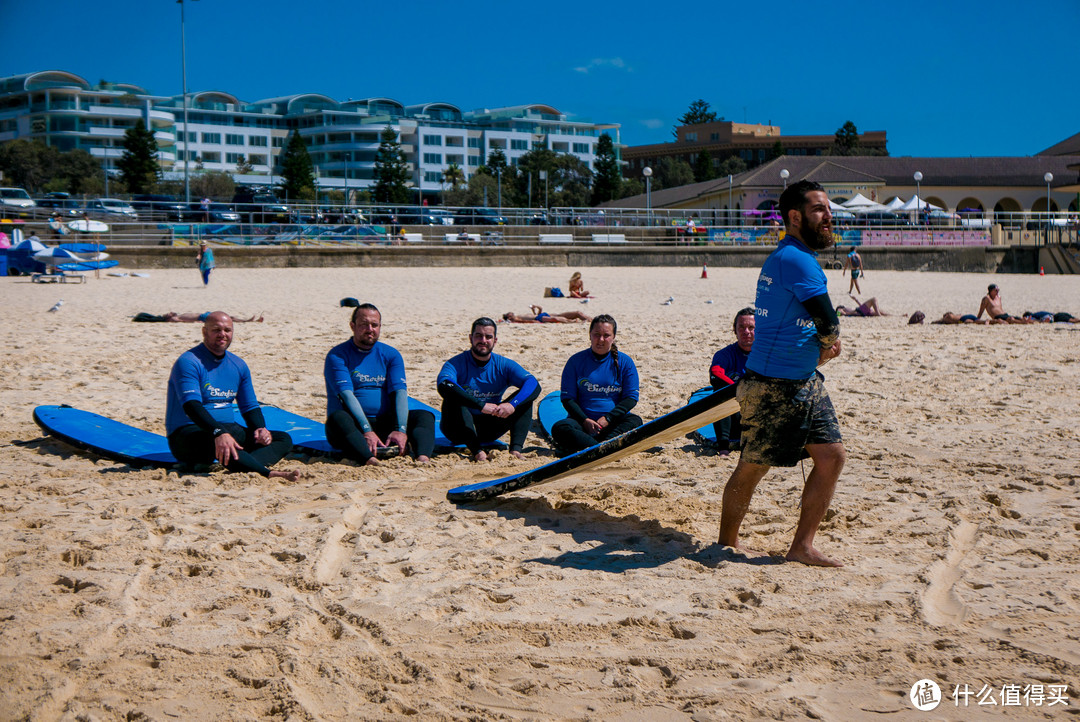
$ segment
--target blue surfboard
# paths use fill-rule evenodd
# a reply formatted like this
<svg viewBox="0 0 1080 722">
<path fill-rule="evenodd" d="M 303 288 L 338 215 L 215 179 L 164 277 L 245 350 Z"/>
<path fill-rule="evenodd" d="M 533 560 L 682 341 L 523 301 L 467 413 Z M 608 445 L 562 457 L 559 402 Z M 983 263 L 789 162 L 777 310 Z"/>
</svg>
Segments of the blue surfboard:
<svg viewBox="0 0 1080 722">
<path fill-rule="evenodd" d="M 165 437 L 94 413 L 67 406 L 37 406 L 33 413 L 34 420 L 46 433 L 72 446 L 136 467 L 170 467 L 178 462 L 170 451 Z"/>
<path fill-rule="evenodd" d="M 706 441 L 715 443 L 716 439 L 715 429 L 711 423 L 692 432 Z M 688 403 L 692 403 L 700 399 L 713 393 L 712 387 L 706 387 L 694 391 L 688 399 Z"/>
<path fill-rule="evenodd" d="M 561 391 L 554 391 L 543 397 L 538 405 L 537 415 L 544 432 L 551 438 L 551 430 L 555 423 L 569 416 L 561 402 Z"/>
<path fill-rule="evenodd" d="M 618 436 L 532 470 L 497 479 L 454 488 L 447 492 L 447 499 L 454 503 L 468 503 L 480 501 L 533 485 L 552 481 L 590 470 L 637 452 L 676 438 L 738 412 L 740 406 L 735 398 L 735 385 L 728 385 L 693 402 Z"/>
</svg>

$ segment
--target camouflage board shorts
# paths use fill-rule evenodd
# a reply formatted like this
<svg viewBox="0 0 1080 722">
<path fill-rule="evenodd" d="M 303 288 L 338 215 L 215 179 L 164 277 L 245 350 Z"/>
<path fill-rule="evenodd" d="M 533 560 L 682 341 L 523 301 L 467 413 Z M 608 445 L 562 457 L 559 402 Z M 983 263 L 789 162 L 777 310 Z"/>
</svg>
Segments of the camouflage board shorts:
<svg viewBox="0 0 1080 722">
<path fill-rule="evenodd" d="M 820 374 L 816 373 L 808 380 L 791 380 L 770 378 L 748 371 L 738 384 L 737 393 L 742 419 L 742 460 L 750 463 L 772 466 L 792 467 L 808 455 L 805 450 L 806 444 L 841 443 L 842 439 L 836 414 Z"/>
</svg>

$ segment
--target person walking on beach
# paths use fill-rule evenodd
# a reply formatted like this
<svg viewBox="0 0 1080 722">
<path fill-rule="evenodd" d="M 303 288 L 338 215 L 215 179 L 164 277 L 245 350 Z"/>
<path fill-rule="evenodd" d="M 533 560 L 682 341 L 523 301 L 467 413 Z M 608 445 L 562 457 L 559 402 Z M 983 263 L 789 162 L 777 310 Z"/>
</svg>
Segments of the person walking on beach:
<svg viewBox="0 0 1080 722">
<path fill-rule="evenodd" d="M 446 437 L 456 444 L 466 444 L 474 461 L 486 461 L 488 457 L 481 447 L 510 431 L 510 454 L 519 459 L 532 421 L 533 402 L 542 390 L 535 377 L 524 370 L 517 362 L 493 353 L 497 340 L 497 324 L 492 318 L 480 317 L 473 322 L 469 336 L 470 348 L 445 362 L 437 378 L 437 390 L 443 400 L 440 427 Z M 503 400 L 505 392 L 512 387 L 518 390 Z"/>
<path fill-rule="evenodd" d="M 828 294 L 826 277 L 815 255 L 833 244 L 828 197 L 819 183 L 803 180 L 789 186 L 781 195 L 779 207 L 787 233 L 764 263 L 757 282 L 755 339 L 737 393 L 742 415 L 742 450 L 740 459 L 723 492 L 719 543 L 755 557 L 761 554 L 739 545 L 738 533 L 756 487 L 772 466 L 793 467 L 808 455 L 814 465 L 804 484 L 799 522 L 785 559 L 820 566 L 843 566 L 814 548 L 814 536 L 828 509 L 846 457 L 837 416 L 816 366 L 840 355 L 839 321 Z"/>
<path fill-rule="evenodd" d="M 595 316 L 590 325 L 590 348 L 574 354 L 566 363 L 561 378 L 561 401 L 569 416 L 553 424 L 551 435 L 560 454 L 567 455 L 627 432 L 642 425 L 642 419 L 630 412 L 639 399 L 639 376 L 633 360 L 619 351 L 616 344 L 617 322 L 608 314 Z"/>
<path fill-rule="evenodd" d="M 328 441 L 348 458 L 365 465 L 377 465 L 378 449 L 396 446 L 400 454 L 405 454 L 406 443 L 411 443 L 416 461 L 427 464 L 434 449 L 435 417 L 429 410 L 409 410 L 405 370 L 401 354 L 394 348 L 381 342 L 381 313 L 373 304 L 365 303 L 354 309 L 350 323 L 352 338 L 334 347 L 326 356 L 324 370 L 327 395 L 327 411 L 326 432 Z"/>
<path fill-rule="evenodd" d="M 268 468 L 282 459 L 292 448 L 292 438 L 284 431 L 268 431 L 253 388 L 250 372 L 246 363 L 228 350 L 233 340 L 233 322 L 228 314 L 217 310 L 208 316 L 202 328 L 203 343 L 183 353 L 172 367 L 167 387 L 166 427 L 168 446 L 178 461 L 193 465 L 207 465 L 216 460 L 232 471 L 256 472 L 265 477 L 299 480 L 299 470 L 273 471 Z M 244 425 L 237 423 L 234 418 L 234 402 L 242 414 Z"/>
<path fill-rule="evenodd" d="M 858 282 L 859 278 L 864 275 L 863 262 L 855 246 L 852 246 L 845 260 L 843 270 L 850 270 L 850 280 L 848 294 L 850 295 L 853 289 L 859 294 L 861 294 L 861 289 Z"/>
<path fill-rule="evenodd" d="M 204 239 L 200 244 L 199 250 L 197 256 L 198 265 L 205 288 L 208 284 L 209 278 L 211 273 L 215 267 L 213 252 L 208 246 Z"/>
</svg>

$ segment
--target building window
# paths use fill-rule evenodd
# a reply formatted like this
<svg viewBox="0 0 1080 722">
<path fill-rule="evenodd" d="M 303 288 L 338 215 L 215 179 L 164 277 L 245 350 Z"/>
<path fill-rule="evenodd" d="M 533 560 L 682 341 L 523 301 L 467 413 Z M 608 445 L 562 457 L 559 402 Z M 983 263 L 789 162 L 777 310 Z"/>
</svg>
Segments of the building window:
<svg viewBox="0 0 1080 722">
<path fill-rule="evenodd" d="M 697 140 L 697 132 L 690 132 L 685 134 L 685 139 L 689 142 L 693 142 Z"/>
<path fill-rule="evenodd" d="M 719 139 L 719 133 L 711 133 L 710 136 L 710 140 L 713 141 L 718 141 Z"/>
<path fill-rule="evenodd" d="M 272 146 L 275 148 L 284 148 L 285 144 L 285 137 L 279 136 L 274 136 L 272 139 Z"/>
<path fill-rule="evenodd" d="M 248 141 L 249 145 L 259 147 L 268 147 L 268 142 L 266 136 L 249 136 Z"/>
<path fill-rule="evenodd" d="M 239 134 L 226 134 L 226 145 L 235 145 L 243 146 L 245 139 L 243 135 Z"/>
<path fill-rule="evenodd" d="M 442 164 L 442 154 L 438 153 L 423 153 L 423 163 L 428 164 Z"/>
<path fill-rule="evenodd" d="M 232 164 L 238 164 L 245 155 L 241 153 L 226 153 L 226 162 Z"/>
<path fill-rule="evenodd" d="M 447 136 L 445 139 L 446 146 L 451 147 L 464 147 L 464 138 L 459 136 Z"/>
<path fill-rule="evenodd" d="M 442 183 L 442 173 L 438 171 L 425 171 L 424 178 L 425 182 Z"/>
<path fill-rule="evenodd" d="M 477 156 L 468 156 L 468 165 L 471 167 L 478 167 L 480 164 L 480 158 Z"/>
<path fill-rule="evenodd" d="M 478 137 L 468 137 L 468 148 L 480 148 L 482 147 L 481 143 L 482 139 Z"/>
<path fill-rule="evenodd" d="M 220 163 L 220 152 L 208 152 L 210 151 L 202 153 L 202 159 L 204 163 Z"/>
<path fill-rule="evenodd" d="M 572 145 L 574 153 L 589 154 L 590 152 L 590 144 L 586 143 L 573 143 Z"/>
<path fill-rule="evenodd" d="M 267 165 L 267 156 L 263 154 L 253 154 L 248 157 L 248 161 L 253 165 Z"/>
<path fill-rule="evenodd" d="M 221 144 L 221 133 L 208 133 L 204 132 L 202 135 L 202 143 Z"/>
<path fill-rule="evenodd" d="M 434 135 L 423 135 L 423 144 L 431 146 L 442 146 L 442 136 Z"/>
<path fill-rule="evenodd" d="M 502 138 L 490 138 L 488 144 L 491 149 L 506 149 L 506 139 Z"/>
<path fill-rule="evenodd" d="M 464 156 L 459 154 L 448 154 L 446 157 L 447 164 L 456 164 L 460 167 L 464 162 Z"/>
<path fill-rule="evenodd" d="M 528 150 L 528 140 L 511 139 L 511 150 Z"/>
</svg>

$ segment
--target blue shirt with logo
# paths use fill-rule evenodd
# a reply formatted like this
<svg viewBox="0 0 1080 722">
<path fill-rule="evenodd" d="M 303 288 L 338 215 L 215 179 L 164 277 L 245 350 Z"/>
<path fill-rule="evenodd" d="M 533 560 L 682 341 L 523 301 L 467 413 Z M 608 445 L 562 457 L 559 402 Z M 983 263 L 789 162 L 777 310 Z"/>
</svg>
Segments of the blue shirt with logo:
<svg viewBox="0 0 1080 722">
<path fill-rule="evenodd" d="M 721 349 L 714 354 L 710 368 L 718 365 L 723 368 L 727 377 L 736 382 L 745 374 L 746 363 L 750 354 L 742 350 L 737 342 L 729 345 Z"/>
<path fill-rule="evenodd" d="M 445 362 L 437 378 L 437 384 L 447 380 L 470 392 L 482 407 L 485 403 L 499 404 L 506 390 L 511 387 L 524 389 L 528 380 L 533 378 L 520 364 L 508 358 L 492 353 L 485 364 L 479 365 L 473 357 L 471 351 L 465 351 Z M 520 392 L 508 402 L 516 406 Z M 481 409 L 468 409 L 475 416 L 481 413 Z"/>
<path fill-rule="evenodd" d="M 334 347 L 327 355 L 324 365 L 324 373 L 327 397 L 327 416 L 344 408 L 338 396 L 342 390 L 352 390 L 366 416 L 371 422 L 390 406 L 390 395 L 395 391 L 406 388 L 406 376 L 402 356 L 396 349 L 381 342 L 376 342 L 370 351 L 361 351 L 351 339 Z"/>
<path fill-rule="evenodd" d="M 628 397 L 637 400 L 639 396 L 639 377 L 633 359 L 620 352 L 618 356 L 618 371 L 616 372 L 612 352 L 598 358 L 590 348 L 572 355 L 564 367 L 561 380 L 561 400 L 575 400 L 589 419 L 596 419 L 612 410 L 619 402 Z"/>
<path fill-rule="evenodd" d="M 247 363 L 228 350 L 220 359 L 214 356 L 205 345 L 200 344 L 181 355 L 172 368 L 168 383 L 166 415 L 166 430 L 168 435 L 179 428 L 194 423 L 183 409 L 183 404 L 192 400 L 201 402 L 216 421 L 233 424 L 235 417 L 232 406 L 235 401 L 242 414 L 259 407 L 254 391 Z"/>
<path fill-rule="evenodd" d="M 755 340 L 746 365 L 747 369 L 768 377 L 796 380 L 806 380 L 815 372 L 820 353 L 816 327 L 803 302 L 827 292 L 826 276 L 817 259 L 817 255 L 798 239 L 789 234 L 779 242 L 777 249 L 764 262 L 757 284 Z"/>
</svg>

